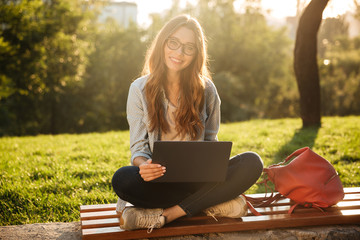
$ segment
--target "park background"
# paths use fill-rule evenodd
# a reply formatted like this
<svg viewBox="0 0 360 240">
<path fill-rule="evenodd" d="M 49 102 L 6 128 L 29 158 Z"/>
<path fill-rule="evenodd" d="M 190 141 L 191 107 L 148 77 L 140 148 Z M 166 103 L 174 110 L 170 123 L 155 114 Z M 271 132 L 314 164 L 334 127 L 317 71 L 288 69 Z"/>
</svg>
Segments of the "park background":
<svg viewBox="0 0 360 240">
<path fill-rule="evenodd" d="M 208 49 L 212 76 L 222 100 L 222 122 L 219 138 L 235 142 L 232 154 L 250 150 L 258 152 L 263 158 L 266 165 L 280 161 L 297 148 L 309 146 L 333 163 L 340 176 L 344 186 L 360 186 L 360 130 L 360 36 L 349 36 L 349 26 L 344 15 L 323 19 L 318 35 L 318 61 L 321 89 L 321 103 L 322 125 L 311 128 L 302 128 L 299 110 L 299 95 L 293 68 L 294 29 L 270 25 L 260 0 L 243 1 L 240 7 L 232 0 L 199 0 L 192 2 L 172 1 L 171 8 L 149 15 L 149 23 L 141 26 L 132 21 L 125 27 L 110 17 L 101 22 L 97 20 L 104 3 L 99 1 L 40 1 L 3 1 L 0 6 L 0 130 L 1 184 L 0 197 L 1 225 L 54 221 L 74 221 L 79 219 L 79 205 L 116 202 L 116 197 L 111 188 L 111 176 L 118 167 L 128 165 L 130 156 L 125 108 L 129 84 L 140 75 L 146 50 L 163 24 L 172 17 L 182 13 L 187 13 L 198 18 L 208 39 Z M 360 19 L 359 5 L 354 1 L 353 18 Z M 305 0 L 298 10 L 298 15 L 306 5 Z M 249 191 L 262 191 L 255 187 Z M 295 23 L 299 16 L 293 16 Z"/>
<path fill-rule="evenodd" d="M 160 13 L 150 15 L 151 23 L 146 28 L 131 23 L 126 28 L 110 18 L 102 22 L 97 22 L 97 14 L 101 13 L 101 4 L 97 1 L 37 1 L 22 1 L 15 5 L 3 3 L 1 7 L 0 70 L 0 135 L 26 135 L 68 133 L 99 132 L 114 130 L 123 130 L 128 128 L 125 110 L 128 89 L 131 82 L 140 75 L 146 50 L 162 25 L 172 17 L 181 13 L 188 13 L 198 18 L 203 27 L 208 40 L 208 49 L 212 76 L 222 100 L 222 122 L 230 122 L 261 118 L 299 117 L 299 96 L 293 67 L 294 29 L 269 25 L 259 0 L 244 1 L 240 12 L 235 10 L 233 0 L 210 1 L 200 0 L 180 7 L 180 1 L 174 1 L 172 7 Z M 343 15 L 333 18 L 324 19 L 318 35 L 318 57 L 321 85 L 322 115 L 333 116 L 358 115 L 360 111 L 360 83 L 359 79 L 360 53 L 360 36 L 349 37 L 348 30 L 349 26 Z M 359 9 L 353 9 L 354 17 L 359 17 Z"/>
</svg>

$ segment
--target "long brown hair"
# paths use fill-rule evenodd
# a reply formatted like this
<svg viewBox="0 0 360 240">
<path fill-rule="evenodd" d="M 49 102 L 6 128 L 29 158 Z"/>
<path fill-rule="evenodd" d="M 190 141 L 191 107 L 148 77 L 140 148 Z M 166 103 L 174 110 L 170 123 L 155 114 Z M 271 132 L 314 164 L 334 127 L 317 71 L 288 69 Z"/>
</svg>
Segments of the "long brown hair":
<svg viewBox="0 0 360 240">
<path fill-rule="evenodd" d="M 181 72 L 180 87 L 180 99 L 176 119 L 176 129 L 179 134 L 184 136 L 188 133 L 193 141 L 204 128 L 200 118 L 200 113 L 204 104 L 204 91 L 206 82 L 206 78 L 210 79 L 210 77 L 207 65 L 206 40 L 199 22 L 194 18 L 187 15 L 181 15 L 172 19 L 160 30 L 147 53 L 146 61 L 143 70 L 143 74 L 149 74 L 145 89 L 146 98 L 149 112 L 150 126 L 150 132 L 159 129 L 166 133 L 169 129 L 169 125 L 166 120 L 163 104 L 163 90 L 166 89 L 166 73 L 167 69 L 165 64 L 164 53 L 164 47 L 167 39 L 181 27 L 185 27 L 193 31 L 195 35 L 195 40 L 197 49 L 197 53 L 189 66 Z"/>
</svg>

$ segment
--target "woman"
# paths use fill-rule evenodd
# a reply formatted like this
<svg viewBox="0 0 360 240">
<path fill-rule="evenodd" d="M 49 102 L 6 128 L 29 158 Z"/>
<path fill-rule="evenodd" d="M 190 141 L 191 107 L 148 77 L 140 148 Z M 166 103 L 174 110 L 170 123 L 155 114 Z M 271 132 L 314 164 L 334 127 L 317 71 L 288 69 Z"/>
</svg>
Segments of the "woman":
<svg viewBox="0 0 360 240">
<path fill-rule="evenodd" d="M 256 182 L 262 172 L 263 164 L 261 159 L 256 153 L 248 152 L 240 154 L 230 159 L 226 181 L 219 183 L 155 183 L 150 181 L 166 174 L 166 168 L 158 164 L 153 164 L 151 159 L 153 144 L 156 140 L 171 140 L 184 141 L 188 140 L 209 141 L 216 141 L 220 123 L 220 100 L 216 89 L 210 78 L 208 71 L 205 38 L 201 27 L 197 20 L 186 15 L 182 15 L 172 19 L 161 29 L 148 52 L 144 70 L 145 75 L 134 81 L 130 86 L 127 105 L 127 116 L 130 128 L 131 166 L 122 167 L 114 175 L 112 181 L 113 187 L 119 198 L 116 210 L 121 214 L 120 223 L 121 228 L 127 230 L 146 228 L 150 231 L 185 215 L 192 216 L 202 211 L 214 217 L 231 217 L 236 218 L 246 215 L 247 209 L 245 199 L 240 195 Z M 126 201 L 132 203 L 135 207 L 125 208 Z"/>
</svg>

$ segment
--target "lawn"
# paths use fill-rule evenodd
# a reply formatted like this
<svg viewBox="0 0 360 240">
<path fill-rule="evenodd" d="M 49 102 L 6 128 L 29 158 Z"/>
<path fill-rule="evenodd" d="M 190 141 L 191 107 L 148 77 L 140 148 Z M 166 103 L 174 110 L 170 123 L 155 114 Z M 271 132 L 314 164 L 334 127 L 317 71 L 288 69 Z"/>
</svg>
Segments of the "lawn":
<svg viewBox="0 0 360 240">
<path fill-rule="evenodd" d="M 43 135 L 31 137 L 4 137 L 0 139 L 0 226 L 8 225 L 47 222 L 62 222 L 79 221 L 79 206 L 83 204 L 91 204 L 114 203 L 117 198 L 111 188 L 111 181 L 112 175 L 118 168 L 129 164 L 130 153 L 129 148 L 129 131 L 115 131 L 114 132 L 81 134 Z M 338 172 L 345 187 L 360 186 L 360 116 L 352 116 L 348 117 L 323 117 L 321 128 L 315 128 L 301 129 L 301 119 L 256 120 L 234 123 L 222 124 L 220 129 L 219 140 L 226 141 L 233 141 L 232 155 L 246 151 L 254 151 L 260 154 L 266 166 L 281 161 L 296 149 L 307 146 L 330 161 Z M 247 193 L 263 191 L 255 185 Z"/>
</svg>

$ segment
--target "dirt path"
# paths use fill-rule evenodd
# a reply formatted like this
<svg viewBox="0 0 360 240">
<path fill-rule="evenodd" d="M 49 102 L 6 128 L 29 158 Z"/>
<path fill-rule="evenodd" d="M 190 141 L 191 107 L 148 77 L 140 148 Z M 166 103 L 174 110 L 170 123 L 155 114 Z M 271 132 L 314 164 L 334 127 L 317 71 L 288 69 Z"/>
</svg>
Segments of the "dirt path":
<svg viewBox="0 0 360 240">
<path fill-rule="evenodd" d="M 72 222 L 70 223 L 44 223 L 21 225 L 14 225 L 10 226 L 0 227 L 0 240 L 23 240 L 27 239 L 32 240 L 81 240 L 80 223 L 78 222 Z"/>
<path fill-rule="evenodd" d="M 307 227 L 301 228 L 280 229 L 253 231 L 234 232 L 224 233 L 216 233 L 197 235 L 180 236 L 163 238 L 156 238 L 152 240 L 203 240 L 207 239 L 216 240 L 280 240 L 284 239 L 289 240 L 295 239 L 338 240 L 360 239 L 360 225 L 334 225 L 330 226 Z M 4 226 L 0 226 L 0 240 L 81 240 L 80 222 L 73 222 L 71 223 L 43 223 L 23 225 Z"/>
</svg>

